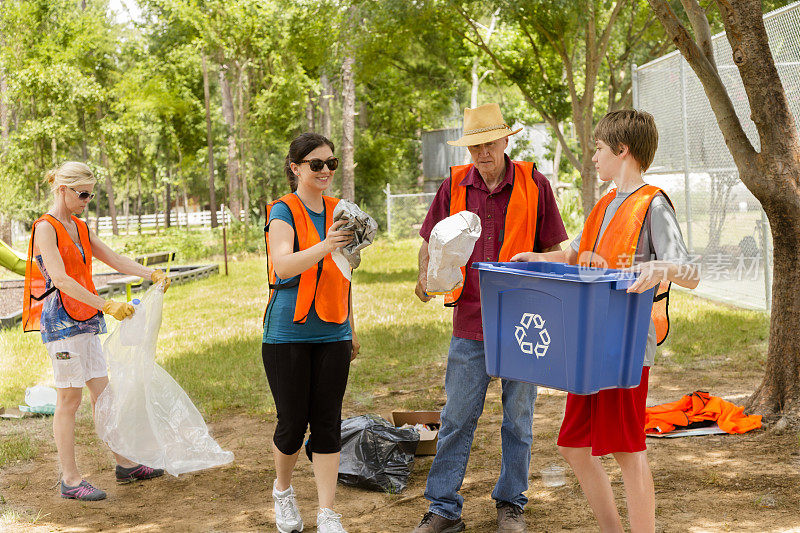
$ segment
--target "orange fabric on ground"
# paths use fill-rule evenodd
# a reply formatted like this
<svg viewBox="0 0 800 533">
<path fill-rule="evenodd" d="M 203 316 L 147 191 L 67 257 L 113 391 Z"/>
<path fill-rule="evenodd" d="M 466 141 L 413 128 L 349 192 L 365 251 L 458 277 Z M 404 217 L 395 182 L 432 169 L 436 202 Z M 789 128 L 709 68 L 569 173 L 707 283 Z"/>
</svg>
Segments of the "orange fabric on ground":
<svg viewBox="0 0 800 533">
<path fill-rule="evenodd" d="M 761 415 L 747 415 L 743 413 L 744 408 L 703 391 L 697 391 L 691 394 L 683 396 L 680 400 L 647 408 L 645 418 L 645 432 L 663 434 L 688 425 L 695 422 L 706 421 L 716 421 L 719 427 L 724 431 L 731 434 L 741 434 L 761 427 Z"/>
</svg>

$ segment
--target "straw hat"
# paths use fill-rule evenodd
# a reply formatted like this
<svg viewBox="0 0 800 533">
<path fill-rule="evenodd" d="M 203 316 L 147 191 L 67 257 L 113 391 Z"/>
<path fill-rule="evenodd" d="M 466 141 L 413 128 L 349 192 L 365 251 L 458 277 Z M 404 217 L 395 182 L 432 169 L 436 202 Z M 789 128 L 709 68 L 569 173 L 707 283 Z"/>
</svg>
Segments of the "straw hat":
<svg viewBox="0 0 800 533">
<path fill-rule="evenodd" d="M 522 128 L 511 130 L 503 119 L 499 105 L 495 103 L 491 103 L 474 108 L 466 108 L 464 112 L 464 129 L 462 137 L 455 141 L 446 141 L 453 146 L 471 146 L 489 142 L 518 133 Z"/>
</svg>

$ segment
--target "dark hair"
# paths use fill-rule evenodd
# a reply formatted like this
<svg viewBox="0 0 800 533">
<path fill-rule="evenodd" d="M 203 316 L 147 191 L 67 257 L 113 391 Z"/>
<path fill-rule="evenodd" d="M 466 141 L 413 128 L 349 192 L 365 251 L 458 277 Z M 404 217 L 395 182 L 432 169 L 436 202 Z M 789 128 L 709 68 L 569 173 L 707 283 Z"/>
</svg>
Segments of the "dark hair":
<svg viewBox="0 0 800 533">
<path fill-rule="evenodd" d="M 322 135 L 311 132 L 307 132 L 301 134 L 291 142 L 288 153 L 285 160 L 285 172 L 292 192 L 296 191 L 297 187 L 297 177 L 291 169 L 291 163 L 299 164 L 310 152 L 319 147 L 325 145 L 329 146 L 332 152 L 334 149 L 334 144 L 328 139 Z"/>
<path fill-rule="evenodd" d="M 599 122 L 594 131 L 594 139 L 604 141 L 616 155 L 621 151 L 620 144 L 628 147 L 632 156 L 639 163 L 642 173 L 648 169 L 654 158 L 658 143 L 658 133 L 653 116 L 647 112 L 630 109 L 626 109 L 607 113 Z"/>
</svg>

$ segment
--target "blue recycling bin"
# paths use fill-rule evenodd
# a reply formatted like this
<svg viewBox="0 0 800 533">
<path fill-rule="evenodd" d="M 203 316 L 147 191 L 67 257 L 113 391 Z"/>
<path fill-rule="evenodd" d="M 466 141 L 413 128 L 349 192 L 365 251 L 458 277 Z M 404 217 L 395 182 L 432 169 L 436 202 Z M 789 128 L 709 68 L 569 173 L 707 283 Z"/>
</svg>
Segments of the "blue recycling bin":
<svg viewBox="0 0 800 533">
<path fill-rule="evenodd" d="M 522 381 L 579 394 L 591 394 L 604 389 L 636 387 L 640 381 L 650 320 L 654 288 L 640 294 L 627 293 L 626 289 L 636 280 L 636 274 L 619 270 L 587 268 L 560 263 L 532 262 L 489 263 L 480 261 L 471 266 L 479 270 L 480 291 L 487 373 L 493 376 Z"/>
</svg>

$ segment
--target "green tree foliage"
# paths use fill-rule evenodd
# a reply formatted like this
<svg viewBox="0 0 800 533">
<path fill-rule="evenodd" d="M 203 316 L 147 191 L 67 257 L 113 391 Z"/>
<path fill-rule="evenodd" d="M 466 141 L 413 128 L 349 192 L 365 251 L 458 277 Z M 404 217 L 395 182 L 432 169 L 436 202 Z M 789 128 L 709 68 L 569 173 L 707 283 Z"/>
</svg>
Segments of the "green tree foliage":
<svg viewBox="0 0 800 533">
<path fill-rule="evenodd" d="M 458 125 L 463 108 L 469 105 L 474 72 L 481 70 L 481 101 L 500 101 L 509 121 L 547 121 L 562 140 L 566 161 L 581 172 L 584 205 L 593 191 L 593 169 L 585 164 L 591 155 L 591 125 L 605 110 L 630 105 L 630 66 L 661 54 L 669 43 L 643 0 L 590 1 L 562 0 L 414 0 L 138 0 L 142 19 L 120 24 L 109 12 L 108 0 L 8 0 L 0 2 L 0 98 L 3 110 L 0 173 L 0 214 L 30 222 L 45 208 L 51 197 L 40 181 L 46 169 L 66 159 L 87 160 L 110 187 L 100 186 L 91 215 L 148 213 L 210 207 L 208 145 L 213 145 L 215 200 L 259 217 L 265 203 L 288 191 L 283 168 L 288 144 L 294 136 L 309 129 L 330 134 L 341 154 L 343 113 L 342 65 L 349 53 L 354 58 L 355 100 L 355 199 L 381 219 L 384 185 L 391 182 L 393 190 L 412 191 L 421 187 L 421 131 Z M 203 59 L 208 70 L 210 135 L 206 129 Z M 497 25 L 489 42 L 481 28 L 494 14 Z"/>
<path fill-rule="evenodd" d="M 594 167 L 591 158 L 594 148 L 592 133 L 596 119 L 609 110 L 631 105 L 630 71 L 632 63 L 650 60 L 667 49 L 664 34 L 644 0 L 617 0 L 610 2 L 602 0 L 498 0 L 486 2 L 467 2 L 455 0 L 432 0 L 457 16 L 448 23 L 449 29 L 471 44 L 509 84 L 518 90 L 526 102 L 552 129 L 561 143 L 568 162 L 581 173 L 583 209 L 587 214 L 598 198 Z M 484 37 L 483 22 L 491 12 L 497 13 L 501 25 L 490 43 Z M 575 152 L 561 125 L 571 122 L 579 151 Z"/>
</svg>

